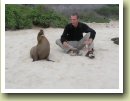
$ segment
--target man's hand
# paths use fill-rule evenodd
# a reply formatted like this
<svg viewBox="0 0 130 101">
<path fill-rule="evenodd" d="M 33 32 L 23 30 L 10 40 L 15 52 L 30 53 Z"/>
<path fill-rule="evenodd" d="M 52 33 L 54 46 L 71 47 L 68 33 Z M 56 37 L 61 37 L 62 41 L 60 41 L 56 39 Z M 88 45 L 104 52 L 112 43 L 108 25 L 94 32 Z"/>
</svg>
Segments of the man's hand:
<svg viewBox="0 0 130 101">
<path fill-rule="evenodd" d="M 63 42 L 63 47 L 68 48 L 69 46 L 67 42 L 65 42 L 67 41 Z"/>
<path fill-rule="evenodd" d="M 93 39 L 91 37 L 90 39 L 86 39 L 86 42 L 85 40 L 84 44 L 89 45 L 93 42 Z"/>
</svg>

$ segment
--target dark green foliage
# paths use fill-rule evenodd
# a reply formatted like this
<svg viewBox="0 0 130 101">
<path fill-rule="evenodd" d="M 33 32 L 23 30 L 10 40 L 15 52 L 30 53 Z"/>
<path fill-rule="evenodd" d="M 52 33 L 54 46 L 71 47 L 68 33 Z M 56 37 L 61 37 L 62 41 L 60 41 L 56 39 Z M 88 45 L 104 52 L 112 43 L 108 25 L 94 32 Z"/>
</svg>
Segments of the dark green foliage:
<svg viewBox="0 0 130 101">
<path fill-rule="evenodd" d="M 46 28 L 49 27 L 64 27 L 68 22 L 67 18 L 66 18 L 63 16 L 59 14 L 58 14 L 52 10 L 50 10 L 44 7 L 44 5 L 35 5 L 34 7 L 30 7 L 25 5 L 6 5 L 5 8 L 6 8 L 5 11 L 5 25 L 6 29 L 19 29 L 28 28 L 32 28 L 32 25 L 34 25 Z"/>
<path fill-rule="evenodd" d="M 68 23 L 67 18 L 66 18 L 63 16 L 57 13 L 52 10 L 50 10 L 46 8 L 42 5 L 39 5 L 36 7 L 35 8 L 32 12 L 32 15 L 31 15 L 33 22 L 34 25 L 37 25 L 45 28 L 48 27 L 63 27 Z"/>
<path fill-rule="evenodd" d="M 113 4 L 110 4 L 106 6 L 96 10 L 97 13 L 106 17 L 110 19 L 118 20 L 119 18 L 119 5 L 117 4 L 111 5 Z"/>
<path fill-rule="evenodd" d="M 106 23 L 107 21 L 107 23 L 111 21 L 109 20 L 118 20 L 119 18 L 119 5 L 117 4 L 108 4 L 108 5 L 98 9 L 94 11 L 83 13 L 85 14 L 81 14 L 81 19 L 86 22 L 91 22 L 102 23 Z"/>
<path fill-rule="evenodd" d="M 50 26 L 55 27 L 61 27 L 61 28 L 65 27 L 66 24 L 69 23 L 69 22 L 66 17 L 63 16 L 59 14 L 53 12 L 52 14 L 51 12 L 51 19 Z"/>
<path fill-rule="evenodd" d="M 44 5 L 31 5 L 13 4 L 6 4 L 5 7 L 5 28 L 8 29 L 13 29 L 11 30 L 19 29 L 32 28 L 33 25 L 42 27 L 46 28 L 51 27 L 59 27 L 64 28 L 67 23 L 69 22 L 67 17 L 66 16 L 55 11 L 49 8 L 48 8 Z M 94 11 L 89 12 L 87 11 L 82 14 L 78 15 L 80 16 L 80 20 L 83 21 L 91 23 L 91 22 L 104 23 L 108 22 L 111 20 L 109 19 L 114 19 L 118 20 L 119 18 L 119 5 L 108 5 Z"/>
<path fill-rule="evenodd" d="M 31 28 L 32 26 L 32 22 L 30 18 L 29 17 L 29 13 L 30 9 L 22 6 L 16 5 L 6 5 L 5 8 L 5 25 L 6 29 L 16 29 Z"/>
<path fill-rule="evenodd" d="M 107 23 L 111 21 L 106 17 L 105 16 L 101 16 L 97 14 L 94 12 L 87 12 L 86 14 L 82 14 L 80 18 L 82 19 L 80 20 L 84 20 L 82 21 L 89 23 L 93 22 L 100 23 Z"/>
</svg>

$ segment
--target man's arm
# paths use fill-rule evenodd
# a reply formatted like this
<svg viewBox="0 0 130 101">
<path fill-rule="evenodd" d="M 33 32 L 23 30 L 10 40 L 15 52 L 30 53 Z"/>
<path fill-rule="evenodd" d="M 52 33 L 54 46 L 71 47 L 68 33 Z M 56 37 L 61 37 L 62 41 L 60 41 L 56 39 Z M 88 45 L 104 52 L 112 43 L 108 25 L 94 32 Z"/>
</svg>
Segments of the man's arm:
<svg viewBox="0 0 130 101">
<path fill-rule="evenodd" d="M 61 42 L 66 49 L 67 47 L 68 49 L 69 45 L 67 41 L 67 36 L 68 30 L 68 26 L 66 26 L 61 37 Z"/>
<path fill-rule="evenodd" d="M 94 40 L 96 34 L 95 30 L 94 30 L 88 26 L 86 24 L 84 27 L 85 34 L 86 33 L 90 32 L 90 37 L 88 38 Z"/>
<path fill-rule="evenodd" d="M 67 25 L 64 30 L 62 35 L 61 36 L 61 42 L 63 45 L 63 42 L 67 42 L 67 36 L 68 30 Z"/>
<path fill-rule="evenodd" d="M 94 30 L 85 24 L 84 27 L 84 32 L 86 33 L 90 32 L 90 36 L 89 39 L 88 39 L 84 42 L 86 45 L 90 45 L 93 41 L 95 37 L 96 33 L 95 30 Z"/>
</svg>

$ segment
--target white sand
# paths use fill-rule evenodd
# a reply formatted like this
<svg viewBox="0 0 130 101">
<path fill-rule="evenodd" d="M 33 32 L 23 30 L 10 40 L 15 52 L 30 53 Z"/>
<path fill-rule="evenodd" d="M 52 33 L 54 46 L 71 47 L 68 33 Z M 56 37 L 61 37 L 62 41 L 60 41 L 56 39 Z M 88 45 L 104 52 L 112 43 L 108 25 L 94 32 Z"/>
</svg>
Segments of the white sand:
<svg viewBox="0 0 130 101">
<path fill-rule="evenodd" d="M 63 50 L 56 45 L 54 41 L 60 37 L 63 31 L 63 29 L 57 28 L 50 28 L 44 29 L 46 37 L 47 37 L 50 42 L 51 46 L 50 60 L 51 59 L 57 61 L 55 62 L 50 62 L 43 60 L 34 62 L 33 63 L 31 58 L 30 57 L 30 48 L 35 45 L 36 45 L 37 41 L 36 39 L 37 35 L 37 34 L 41 28 L 36 28 L 24 30 L 12 31 L 6 31 L 5 36 L 5 72 L 6 70 L 5 77 L 5 85 L 6 89 L 13 89 L 17 88 L 22 89 L 22 88 L 29 89 L 48 89 L 52 88 L 59 89 L 79 89 L 77 88 L 86 89 L 118 89 L 119 85 L 119 46 L 115 44 L 114 45 L 110 38 L 119 36 L 119 27 L 118 22 L 112 22 L 108 24 L 94 23 L 87 24 L 91 27 L 96 30 L 97 34 L 96 33 L 95 44 L 95 54 L 96 58 L 94 59 L 90 59 L 84 56 L 68 56 L 70 55 L 64 53 Z"/>
</svg>

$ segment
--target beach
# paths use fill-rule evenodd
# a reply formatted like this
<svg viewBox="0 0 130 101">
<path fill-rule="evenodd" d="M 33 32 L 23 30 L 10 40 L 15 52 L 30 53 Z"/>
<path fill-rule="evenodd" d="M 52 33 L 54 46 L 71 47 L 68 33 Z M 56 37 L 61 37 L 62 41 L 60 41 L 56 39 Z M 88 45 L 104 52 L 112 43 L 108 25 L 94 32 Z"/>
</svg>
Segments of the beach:
<svg viewBox="0 0 130 101">
<path fill-rule="evenodd" d="M 96 36 L 94 40 L 95 54 L 95 58 L 93 59 L 88 59 L 90 58 L 84 56 L 86 50 L 82 50 L 83 54 L 82 56 L 71 56 L 68 54 L 64 53 L 64 52 L 60 47 L 56 45 L 55 41 L 60 38 L 62 33 L 64 29 L 62 28 L 43 28 L 35 27 L 32 29 L 28 29 L 12 31 L 5 31 L 5 88 L 8 89 L 118 89 L 119 87 L 119 45 L 114 44 L 111 40 L 111 38 L 115 37 L 119 37 L 119 22 L 117 21 L 112 21 L 109 23 L 87 23 L 88 25 L 96 31 Z M 51 51 L 50 52 L 49 59 L 53 60 L 56 62 L 52 62 L 44 60 L 43 60 L 32 62 L 32 58 L 30 56 L 30 49 L 37 44 L 37 35 L 40 29 L 43 29 L 46 37 L 49 41 L 50 43 L 50 47 Z"/>
</svg>

